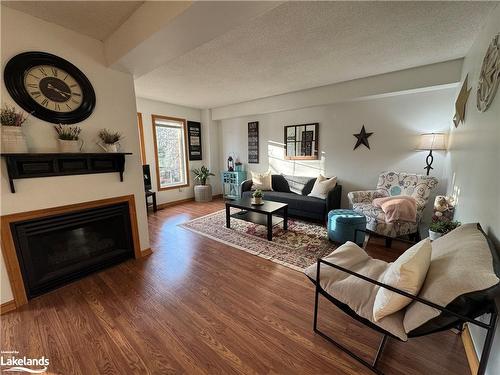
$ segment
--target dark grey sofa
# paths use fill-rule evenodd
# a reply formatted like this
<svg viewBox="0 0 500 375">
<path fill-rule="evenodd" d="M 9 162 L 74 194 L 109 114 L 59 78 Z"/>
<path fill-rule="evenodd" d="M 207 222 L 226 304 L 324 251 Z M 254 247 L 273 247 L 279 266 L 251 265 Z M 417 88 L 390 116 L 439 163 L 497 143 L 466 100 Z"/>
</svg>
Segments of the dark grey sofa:
<svg viewBox="0 0 500 375">
<path fill-rule="evenodd" d="M 338 184 L 329 193 L 326 199 L 323 199 L 307 196 L 311 191 L 317 178 L 313 178 L 308 181 L 302 191 L 302 195 L 292 192 L 286 179 L 281 175 L 272 175 L 272 185 L 273 191 L 264 191 L 264 200 L 286 203 L 288 204 L 288 215 L 293 216 L 316 220 L 325 221 L 330 210 L 336 209 L 340 208 L 342 186 Z M 243 198 L 251 198 L 253 192 L 251 190 L 252 184 L 252 180 L 246 180 L 241 185 L 241 194 Z"/>
</svg>

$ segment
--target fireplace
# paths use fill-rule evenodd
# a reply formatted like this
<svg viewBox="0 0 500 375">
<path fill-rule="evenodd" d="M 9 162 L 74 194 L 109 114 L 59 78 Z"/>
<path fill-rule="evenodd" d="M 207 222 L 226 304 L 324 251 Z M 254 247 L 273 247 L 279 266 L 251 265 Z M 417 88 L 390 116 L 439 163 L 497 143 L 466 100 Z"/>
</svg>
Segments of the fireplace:
<svg viewBox="0 0 500 375">
<path fill-rule="evenodd" d="M 80 208 L 86 204 L 72 206 L 68 211 L 57 207 L 51 214 L 51 210 L 44 210 L 44 215 L 28 215 L 29 219 L 9 220 L 12 250 L 17 257 L 17 270 L 24 287 L 24 296 L 30 299 L 89 274 L 136 256 L 137 233 L 134 201 L 128 195 L 125 200 L 113 199 L 112 205 L 108 200 L 99 205 L 97 200 L 87 208 Z M 11 278 L 11 284 L 15 284 L 16 277 Z"/>
</svg>

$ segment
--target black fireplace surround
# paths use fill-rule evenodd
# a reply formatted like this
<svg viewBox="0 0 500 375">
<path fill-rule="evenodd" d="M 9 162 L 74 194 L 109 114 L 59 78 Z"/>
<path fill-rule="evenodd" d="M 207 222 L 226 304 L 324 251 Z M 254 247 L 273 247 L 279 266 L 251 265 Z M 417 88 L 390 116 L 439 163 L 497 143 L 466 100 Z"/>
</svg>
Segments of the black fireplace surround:
<svg viewBox="0 0 500 375">
<path fill-rule="evenodd" d="M 134 257 L 133 243 L 128 202 L 121 203 L 41 218 L 11 223 L 11 229 L 25 287 L 28 298 L 32 298 L 96 271 Z"/>
</svg>

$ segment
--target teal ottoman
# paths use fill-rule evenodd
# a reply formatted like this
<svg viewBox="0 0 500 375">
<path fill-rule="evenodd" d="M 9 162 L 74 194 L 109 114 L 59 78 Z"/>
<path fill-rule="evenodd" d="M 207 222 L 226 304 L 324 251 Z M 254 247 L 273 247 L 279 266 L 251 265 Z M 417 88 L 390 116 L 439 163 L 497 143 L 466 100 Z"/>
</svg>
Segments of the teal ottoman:
<svg viewBox="0 0 500 375">
<path fill-rule="evenodd" d="M 356 241 L 354 241 L 355 229 L 366 230 L 366 218 L 364 215 L 352 210 L 344 209 L 337 209 L 329 212 L 328 217 L 328 226 L 327 228 L 329 240 L 343 244 L 348 241 L 352 241 L 361 246 L 362 246 L 366 233 L 358 231 L 356 234 Z"/>
</svg>

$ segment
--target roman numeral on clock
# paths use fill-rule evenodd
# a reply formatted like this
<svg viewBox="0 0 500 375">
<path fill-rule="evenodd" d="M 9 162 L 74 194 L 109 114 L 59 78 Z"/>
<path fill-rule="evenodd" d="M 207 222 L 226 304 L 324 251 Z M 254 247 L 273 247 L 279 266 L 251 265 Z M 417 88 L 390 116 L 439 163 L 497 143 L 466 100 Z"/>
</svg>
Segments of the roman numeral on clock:
<svg viewBox="0 0 500 375">
<path fill-rule="evenodd" d="M 54 77 L 57 77 L 58 75 L 58 70 L 55 68 L 51 68 L 52 72 Z"/>
<path fill-rule="evenodd" d="M 33 98 L 37 98 L 41 95 L 40 91 L 33 91 L 29 93 L 33 96 L 35 97 Z"/>
<path fill-rule="evenodd" d="M 39 71 L 45 76 L 47 76 L 47 74 L 43 68 L 41 67 L 40 69 L 39 67 Z"/>
<path fill-rule="evenodd" d="M 47 107 L 49 102 L 48 99 L 45 98 L 41 103 L 43 106 Z"/>
<path fill-rule="evenodd" d="M 33 88 L 38 88 L 38 85 L 36 84 L 27 84 L 28 87 Z"/>
</svg>

